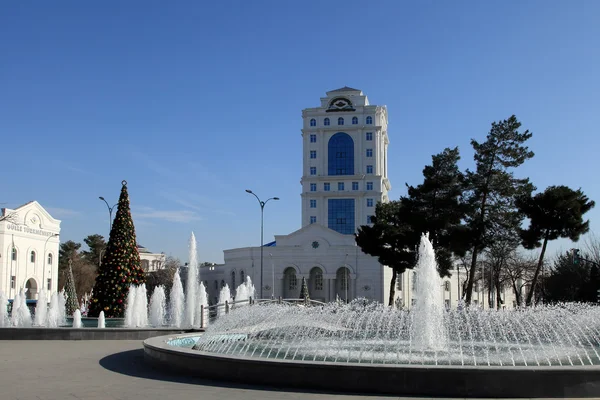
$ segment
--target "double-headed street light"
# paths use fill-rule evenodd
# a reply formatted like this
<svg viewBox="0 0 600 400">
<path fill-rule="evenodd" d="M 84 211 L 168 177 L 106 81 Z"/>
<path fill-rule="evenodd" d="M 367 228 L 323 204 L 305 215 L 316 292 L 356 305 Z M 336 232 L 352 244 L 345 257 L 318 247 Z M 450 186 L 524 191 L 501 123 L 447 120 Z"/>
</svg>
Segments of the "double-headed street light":
<svg viewBox="0 0 600 400">
<path fill-rule="evenodd" d="M 110 232 L 112 229 L 112 212 L 114 208 L 115 207 L 119 204 L 118 203 L 113 205 L 111 208 L 108 203 L 105 199 L 104 197 L 100 196 L 99 199 L 105 202 L 107 206 L 109 213 L 109 235 L 110 237 Z"/>
<path fill-rule="evenodd" d="M 263 245 L 264 231 L 264 208 L 268 201 L 273 200 L 279 200 L 278 196 L 270 198 L 265 201 L 261 201 L 259 197 L 255 193 L 248 189 L 246 189 L 246 192 L 255 196 L 261 208 L 261 236 L 260 259 L 260 298 L 263 299 L 263 251 L 264 243 Z"/>
</svg>

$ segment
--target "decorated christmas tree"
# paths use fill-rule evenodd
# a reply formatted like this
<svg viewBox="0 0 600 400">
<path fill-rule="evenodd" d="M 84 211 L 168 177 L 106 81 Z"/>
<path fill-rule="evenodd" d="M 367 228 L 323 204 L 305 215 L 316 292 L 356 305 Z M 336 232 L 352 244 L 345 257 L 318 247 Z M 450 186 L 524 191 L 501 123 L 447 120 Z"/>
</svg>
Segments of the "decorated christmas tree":
<svg viewBox="0 0 600 400">
<path fill-rule="evenodd" d="M 119 318 L 124 316 L 125 304 L 130 285 L 139 285 L 145 282 L 145 274 L 142 268 L 138 250 L 134 225 L 131 216 L 129 198 L 127 188 L 127 182 L 123 181 L 116 215 L 112 227 L 106 250 L 102 259 L 102 264 L 99 268 L 93 291 L 93 295 L 89 305 L 88 316 L 97 317 L 102 310 L 106 318 Z"/>
<path fill-rule="evenodd" d="M 67 297 L 65 309 L 68 316 L 72 316 L 75 310 L 79 309 L 78 299 L 77 297 L 73 274 L 72 267 L 72 260 L 68 260 L 69 268 L 67 278 L 64 290 L 65 290 Z"/>
</svg>

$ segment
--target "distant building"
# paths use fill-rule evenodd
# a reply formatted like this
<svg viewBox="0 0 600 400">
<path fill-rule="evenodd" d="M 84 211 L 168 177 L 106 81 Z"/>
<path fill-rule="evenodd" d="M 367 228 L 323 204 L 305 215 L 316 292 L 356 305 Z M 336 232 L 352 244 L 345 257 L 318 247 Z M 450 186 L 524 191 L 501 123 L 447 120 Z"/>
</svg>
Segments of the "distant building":
<svg viewBox="0 0 600 400">
<path fill-rule="evenodd" d="M 143 270 L 146 272 L 151 272 L 159 270 L 164 268 L 166 259 L 166 255 L 163 253 L 153 253 L 144 247 L 139 244 L 137 246 L 139 253 Z"/>
<path fill-rule="evenodd" d="M 50 293 L 57 292 L 58 274 L 59 238 L 61 221 L 54 218 L 36 201 L 31 201 L 14 209 L 2 208 L 0 214 L 0 288 L 10 299 L 14 299 L 21 289 L 26 289 L 26 295 L 27 299 L 35 300 L 43 286 Z"/>
<path fill-rule="evenodd" d="M 387 202 L 391 186 L 387 176 L 388 123 L 386 106 L 371 105 L 361 90 L 345 87 L 325 93 L 326 97 L 320 98 L 320 106 L 303 110 L 302 141 L 303 151 L 301 229 L 286 235 L 279 235 L 263 248 L 263 264 L 262 297 L 299 298 L 302 278 L 307 280 L 310 298 L 327 302 L 337 299 L 348 300 L 360 297 L 387 303 L 392 270 L 378 262 L 377 258 L 364 254 L 356 244 L 354 236 L 359 226 L 369 224 L 377 202 Z M 252 278 L 257 291 L 256 297 L 261 297 L 260 246 L 224 250 L 224 264 L 200 268 L 200 279 L 204 281 L 212 303 L 217 301 L 220 289 L 226 284 L 233 290 L 248 276 Z"/>
</svg>

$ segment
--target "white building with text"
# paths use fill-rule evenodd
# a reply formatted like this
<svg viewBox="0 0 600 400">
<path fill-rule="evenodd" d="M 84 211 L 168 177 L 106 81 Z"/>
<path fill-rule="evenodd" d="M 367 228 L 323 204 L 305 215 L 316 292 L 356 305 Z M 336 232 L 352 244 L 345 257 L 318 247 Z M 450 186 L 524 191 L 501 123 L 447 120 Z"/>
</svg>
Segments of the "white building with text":
<svg viewBox="0 0 600 400">
<path fill-rule="evenodd" d="M 0 282 L 0 288 L 10 299 L 14 299 L 21 289 L 26 290 L 26 298 L 35 300 L 43 286 L 50 293 L 57 292 L 58 274 L 59 238 L 61 221 L 54 218 L 35 200 L 13 209 L 3 208 L 0 213 Z"/>
</svg>

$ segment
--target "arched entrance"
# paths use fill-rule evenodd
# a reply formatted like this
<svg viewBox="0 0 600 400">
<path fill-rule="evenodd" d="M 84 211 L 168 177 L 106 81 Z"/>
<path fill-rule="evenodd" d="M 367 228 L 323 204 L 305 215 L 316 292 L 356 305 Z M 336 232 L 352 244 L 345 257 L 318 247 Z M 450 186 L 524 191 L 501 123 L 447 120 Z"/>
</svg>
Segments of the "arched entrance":
<svg viewBox="0 0 600 400">
<path fill-rule="evenodd" d="M 309 294 L 312 299 L 322 301 L 326 301 L 325 297 L 325 288 L 322 269 L 319 267 L 314 267 L 310 270 L 309 279 Z"/>
<path fill-rule="evenodd" d="M 34 278 L 30 278 L 26 283 L 25 288 L 27 289 L 26 292 L 26 299 L 30 300 L 34 300 L 37 299 L 38 292 L 38 288 L 37 283 Z"/>
<path fill-rule="evenodd" d="M 284 277 L 283 298 L 289 299 L 290 298 L 298 298 L 300 291 L 300 287 L 296 273 L 296 270 L 292 267 L 288 267 L 284 272 Z"/>
</svg>

